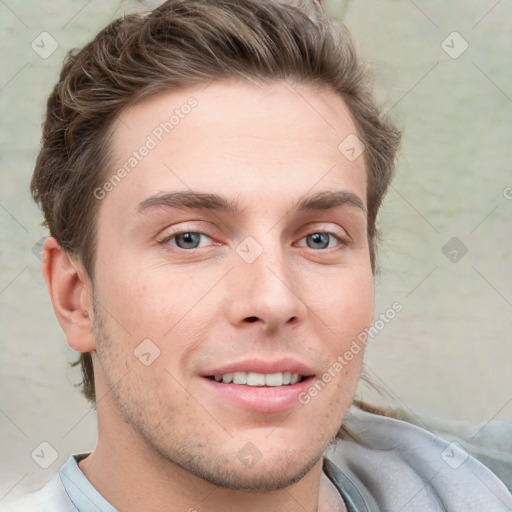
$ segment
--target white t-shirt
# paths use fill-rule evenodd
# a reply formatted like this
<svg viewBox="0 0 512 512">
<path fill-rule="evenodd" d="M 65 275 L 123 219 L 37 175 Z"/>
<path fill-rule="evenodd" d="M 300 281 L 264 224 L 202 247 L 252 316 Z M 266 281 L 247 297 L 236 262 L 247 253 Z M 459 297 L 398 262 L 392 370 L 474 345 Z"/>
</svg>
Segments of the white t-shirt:
<svg viewBox="0 0 512 512">
<path fill-rule="evenodd" d="M 387 511 L 414 512 L 464 512 L 468 511 L 503 512 L 512 512 L 512 495 L 504 484 L 493 472 L 462 449 L 458 444 L 449 442 L 419 427 L 406 422 L 368 413 L 352 407 L 344 424 L 361 439 L 359 443 L 348 439 L 336 441 L 326 452 L 324 459 L 324 472 L 336 487 L 345 502 L 348 512 L 382 512 Z M 0 504 L 0 510 L 7 512 L 77 512 L 116 512 L 115 508 L 105 500 L 87 479 L 76 463 L 88 454 L 72 455 L 54 477 L 40 490 L 27 495 L 11 505 Z"/>
</svg>

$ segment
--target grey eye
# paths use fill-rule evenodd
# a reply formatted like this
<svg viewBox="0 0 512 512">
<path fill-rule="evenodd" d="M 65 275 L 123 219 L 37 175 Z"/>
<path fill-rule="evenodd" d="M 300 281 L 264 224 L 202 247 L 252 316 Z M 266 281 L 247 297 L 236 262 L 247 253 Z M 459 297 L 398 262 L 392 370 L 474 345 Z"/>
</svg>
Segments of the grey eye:
<svg viewBox="0 0 512 512">
<path fill-rule="evenodd" d="M 314 233 L 306 236 L 306 242 L 307 246 L 313 249 L 323 249 L 329 246 L 331 234 L 327 233 Z"/>
<path fill-rule="evenodd" d="M 179 234 L 174 237 L 176 245 L 182 249 L 193 249 L 198 247 L 200 243 L 201 237 L 201 233 L 187 232 Z"/>
</svg>

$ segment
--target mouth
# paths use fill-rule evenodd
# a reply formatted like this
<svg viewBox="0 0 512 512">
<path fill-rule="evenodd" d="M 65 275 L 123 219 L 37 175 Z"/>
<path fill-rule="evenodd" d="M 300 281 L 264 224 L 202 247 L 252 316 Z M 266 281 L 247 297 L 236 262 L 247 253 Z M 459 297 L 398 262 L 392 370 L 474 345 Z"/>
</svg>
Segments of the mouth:
<svg viewBox="0 0 512 512">
<path fill-rule="evenodd" d="M 251 372 L 237 371 L 235 372 L 207 376 L 207 378 L 221 384 L 231 384 L 243 386 L 260 387 L 274 387 L 291 386 L 302 382 L 310 376 L 287 372 L 265 373 Z"/>
<path fill-rule="evenodd" d="M 312 385 L 316 378 L 314 368 L 294 357 L 285 356 L 271 360 L 246 355 L 244 359 L 205 369 L 199 375 L 206 391 L 218 405 L 219 408 L 228 408 L 232 410 L 243 410 L 267 414 L 283 412 L 301 404 L 299 397 Z"/>
</svg>

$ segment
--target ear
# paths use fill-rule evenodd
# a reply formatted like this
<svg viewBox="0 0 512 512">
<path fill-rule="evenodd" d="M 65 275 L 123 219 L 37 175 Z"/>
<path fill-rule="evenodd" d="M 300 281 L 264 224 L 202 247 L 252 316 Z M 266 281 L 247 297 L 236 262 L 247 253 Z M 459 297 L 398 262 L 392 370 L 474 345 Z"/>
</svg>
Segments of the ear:
<svg viewBox="0 0 512 512">
<path fill-rule="evenodd" d="M 75 350 L 79 352 L 89 352 L 95 350 L 95 341 L 92 332 L 92 321 L 93 317 L 92 306 L 92 284 L 81 264 L 73 259 L 60 245 L 55 238 L 49 236 L 43 245 L 42 252 L 43 259 L 42 271 L 58 321 L 65 334 L 68 344 Z"/>
</svg>

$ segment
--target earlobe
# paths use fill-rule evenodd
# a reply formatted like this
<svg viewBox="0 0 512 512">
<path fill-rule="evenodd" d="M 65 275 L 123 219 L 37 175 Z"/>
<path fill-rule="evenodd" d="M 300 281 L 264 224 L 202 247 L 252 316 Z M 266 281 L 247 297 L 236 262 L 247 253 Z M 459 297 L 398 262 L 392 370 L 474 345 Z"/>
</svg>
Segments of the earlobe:
<svg viewBox="0 0 512 512">
<path fill-rule="evenodd" d="M 42 271 L 58 321 L 66 336 L 68 344 L 75 350 L 79 352 L 89 352 L 95 349 L 94 337 L 92 333 L 92 284 L 83 267 L 64 250 L 54 237 L 49 237 L 44 243 L 42 251 L 43 256 Z"/>
</svg>

